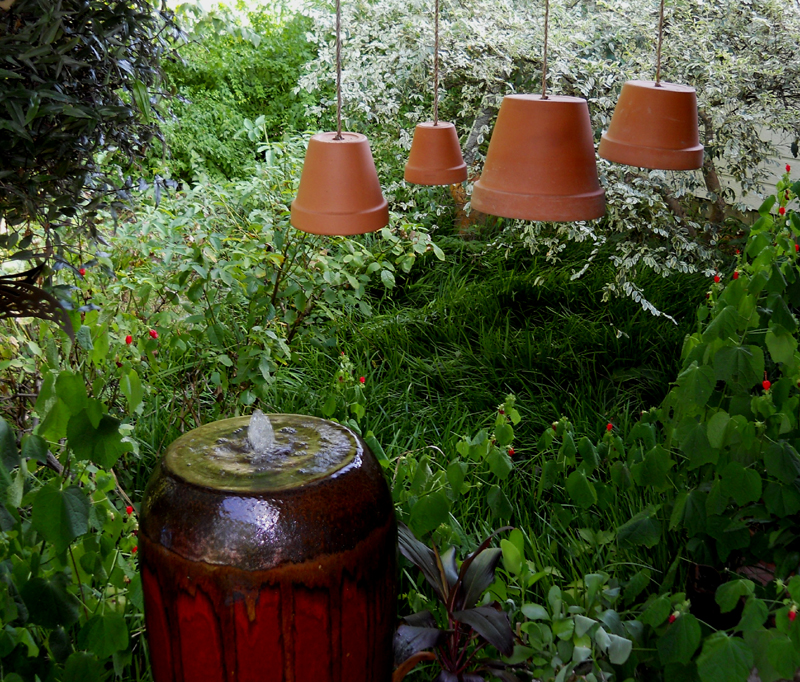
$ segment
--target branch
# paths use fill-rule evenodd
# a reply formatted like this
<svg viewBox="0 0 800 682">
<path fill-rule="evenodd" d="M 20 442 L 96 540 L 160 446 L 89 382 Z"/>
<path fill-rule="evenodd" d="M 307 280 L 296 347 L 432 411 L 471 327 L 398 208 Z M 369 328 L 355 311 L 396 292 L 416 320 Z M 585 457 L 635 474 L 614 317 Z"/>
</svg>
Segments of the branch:
<svg viewBox="0 0 800 682">
<path fill-rule="evenodd" d="M 727 206 L 722 197 L 722 187 L 719 178 L 712 156 L 707 151 L 704 155 L 702 171 L 704 177 L 706 188 L 714 197 L 711 206 L 711 210 L 709 216 L 709 220 L 713 223 L 720 223 L 724 221 Z M 713 142 L 714 134 L 713 122 L 710 115 L 703 110 L 699 110 L 698 114 L 704 126 L 705 140 L 704 140 L 706 147 L 710 146 Z"/>
</svg>

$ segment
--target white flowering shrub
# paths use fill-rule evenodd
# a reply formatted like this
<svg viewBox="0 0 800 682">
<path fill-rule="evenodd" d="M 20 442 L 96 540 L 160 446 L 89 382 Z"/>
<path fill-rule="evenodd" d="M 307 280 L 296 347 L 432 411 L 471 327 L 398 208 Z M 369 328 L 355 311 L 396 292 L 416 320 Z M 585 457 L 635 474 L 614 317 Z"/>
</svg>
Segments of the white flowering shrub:
<svg viewBox="0 0 800 682">
<path fill-rule="evenodd" d="M 700 117 L 700 138 L 707 151 L 703 169 L 692 172 L 643 171 L 598 160 L 598 169 L 609 200 L 605 218 L 585 224 L 506 223 L 530 248 L 543 249 L 555 259 L 566 242 L 590 240 L 595 244 L 592 258 L 611 258 L 617 274 L 607 285 L 607 295 L 628 295 L 655 313 L 634 280 L 644 268 L 664 277 L 676 271 L 713 273 L 721 260 L 720 240 L 728 241 L 739 227 L 726 226 L 726 219 L 742 209 L 742 194 L 759 190 L 775 157 L 775 140 L 793 142 L 800 138 L 800 5 L 779 0 L 672 0 L 667 3 L 661 77 L 666 81 L 692 85 L 697 89 Z M 443 196 L 404 184 L 401 176 L 415 123 L 432 118 L 433 4 L 430 0 L 364 0 L 343 4 L 343 74 L 345 127 L 369 134 L 387 196 L 398 210 L 431 211 Z M 473 178 L 478 177 L 501 97 L 514 92 L 538 92 L 541 88 L 544 2 L 505 0 L 441 0 L 440 117 L 456 124 Z M 621 88 L 626 79 L 654 79 L 659 2 L 616 0 L 551 0 L 547 91 L 585 97 L 589 103 L 596 140 L 608 125 Z M 315 27 L 308 37 L 317 45 L 319 59 L 307 64 L 298 88 L 314 93 L 329 92 L 335 76 L 334 16 L 329 10 L 308 9 Z M 320 98 L 309 113 L 332 125 L 335 108 L 330 98 Z"/>
</svg>

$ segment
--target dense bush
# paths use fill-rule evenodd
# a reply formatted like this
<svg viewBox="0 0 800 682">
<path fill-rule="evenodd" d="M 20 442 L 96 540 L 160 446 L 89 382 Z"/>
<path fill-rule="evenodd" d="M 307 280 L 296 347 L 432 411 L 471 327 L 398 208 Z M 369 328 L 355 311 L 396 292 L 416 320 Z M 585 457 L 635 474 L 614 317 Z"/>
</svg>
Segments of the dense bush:
<svg viewBox="0 0 800 682">
<path fill-rule="evenodd" d="M 165 63 L 165 70 L 174 94 L 169 103 L 170 111 L 164 123 L 168 158 L 165 162 L 173 177 L 191 180 L 199 170 L 226 178 L 244 177 L 251 169 L 256 158 L 256 146 L 242 133 L 245 121 L 263 117 L 260 134 L 264 139 L 275 140 L 290 132 L 304 130 L 309 122 L 306 112 L 310 94 L 294 92 L 304 64 L 316 57 L 316 50 L 304 35 L 312 27 L 309 17 L 286 10 L 281 4 L 259 7 L 248 12 L 244 26 L 241 18 L 222 6 L 193 20 L 185 11 L 181 18 L 190 26 L 188 42 L 179 46 L 176 59 Z"/>
</svg>

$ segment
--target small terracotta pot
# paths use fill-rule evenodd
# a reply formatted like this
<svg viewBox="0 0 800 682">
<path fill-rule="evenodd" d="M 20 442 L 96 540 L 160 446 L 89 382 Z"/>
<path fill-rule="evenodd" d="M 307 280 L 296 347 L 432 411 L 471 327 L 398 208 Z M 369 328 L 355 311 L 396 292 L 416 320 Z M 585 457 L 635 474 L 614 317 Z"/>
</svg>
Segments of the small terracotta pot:
<svg viewBox="0 0 800 682">
<path fill-rule="evenodd" d="M 691 170 L 703 167 L 703 147 L 699 142 L 696 90 L 692 87 L 664 82 L 657 85 L 653 82 L 629 81 L 624 84 L 608 130 L 602 135 L 598 154 L 603 158 L 618 163 L 652 169 L 675 170 Z"/>
<path fill-rule="evenodd" d="M 574 221 L 595 219 L 605 214 L 604 192 L 598 182 L 594 144 L 587 103 L 583 98 L 550 95 L 546 100 L 539 95 L 509 95 L 503 99 L 488 150 L 481 178 L 475 184 L 471 202 L 472 208 L 487 214 L 517 219 L 540 221 Z"/>
<path fill-rule="evenodd" d="M 404 179 L 410 183 L 424 185 L 448 185 L 462 182 L 467 179 L 467 167 L 462 155 L 455 127 L 452 123 L 439 121 L 435 126 L 433 122 L 425 122 L 416 126 L 408 161 L 405 168 Z"/>
<path fill-rule="evenodd" d="M 376 231 L 389 223 L 388 203 L 383 197 L 367 136 L 357 133 L 343 132 L 341 140 L 335 140 L 336 132 L 325 132 L 310 137 L 297 195 L 291 206 L 291 224 L 298 229 L 315 234 L 330 235 L 352 235 Z"/>
</svg>

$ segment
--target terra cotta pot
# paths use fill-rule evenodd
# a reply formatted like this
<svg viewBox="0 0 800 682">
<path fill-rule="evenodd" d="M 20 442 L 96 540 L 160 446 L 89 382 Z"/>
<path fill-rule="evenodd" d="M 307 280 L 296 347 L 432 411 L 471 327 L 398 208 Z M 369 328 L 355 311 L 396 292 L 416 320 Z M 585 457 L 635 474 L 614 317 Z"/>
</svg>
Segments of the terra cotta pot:
<svg viewBox="0 0 800 682">
<path fill-rule="evenodd" d="M 452 123 L 440 121 L 436 124 L 429 121 L 416 126 L 408 161 L 405 168 L 404 179 L 410 183 L 424 185 L 448 185 L 463 182 L 467 179 L 467 167 L 464 161 L 455 127 Z"/>
<path fill-rule="evenodd" d="M 604 192 L 598 182 L 593 138 L 587 103 L 581 98 L 551 95 L 544 99 L 540 95 L 521 94 L 504 97 L 492 135 L 481 177 L 474 185 L 471 207 L 481 212 L 509 218 L 539 221 L 569 221 L 588 220 L 600 217 L 605 213 Z"/>
</svg>

